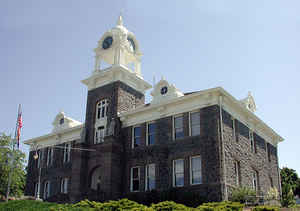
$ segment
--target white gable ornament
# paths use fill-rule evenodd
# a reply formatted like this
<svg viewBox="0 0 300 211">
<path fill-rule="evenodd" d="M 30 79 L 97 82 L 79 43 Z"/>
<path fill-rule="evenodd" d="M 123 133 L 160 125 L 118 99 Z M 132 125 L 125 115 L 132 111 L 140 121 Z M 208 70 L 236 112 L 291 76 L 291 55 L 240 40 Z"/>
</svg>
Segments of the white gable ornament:
<svg viewBox="0 0 300 211">
<path fill-rule="evenodd" d="M 244 106 L 249 110 L 252 112 L 255 112 L 257 109 L 254 99 L 250 91 L 248 92 L 248 96 L 245 98 L 239 101 L 242 103 L 243 107 Z"/>
<path fill-rule="evenodd" d="M 56 116 L 52 124 L 53 125 L 53 129 L 52 132 L 57 132 L 61 130 L 66 129 L 77 126 L 82 124 L 82 123 L 71 118 L 66 116 L 64 112 L 62 111 L 60 111 Z"/>
<path fill-rule="evenodd" d="M 156 104 L 169 100 L 174 99 L 185 95 L 172 84 L 169 84 L 166 80 L 162 78 L 154 87 L 153 91 L 151 92 L 151 96 L 153 96 L 151 103 L 152 104 Z"/>
</svg>

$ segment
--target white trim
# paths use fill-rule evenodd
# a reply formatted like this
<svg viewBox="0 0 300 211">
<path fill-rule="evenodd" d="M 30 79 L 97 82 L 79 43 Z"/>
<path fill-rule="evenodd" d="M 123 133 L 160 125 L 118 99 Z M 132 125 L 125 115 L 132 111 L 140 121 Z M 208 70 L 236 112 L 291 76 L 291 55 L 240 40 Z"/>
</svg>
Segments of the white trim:
<svg viewBox="0 0 300 211">
<path fill-rule="evenodd" d="M 173 162 L 173 168 L 172 166 L 173 170 L 173 187 L 184 187 L 184 174 L 185 176 L 184 171 L 184 159 L 182 158 L 178 158 L 180 159 L 174 159 Z M 183 185 L 176 185 L 176 177 L 175 166 L 175 162 L 181 160 L 183 161 Z"/>
<path fill-rule="evenodd" d="M 189 167 L 190 171 L 190 185 L 196 185 L 201 184 L 203 183 L 202 170 L 202 162 L 201 155 L 197 155 L 195 156 L 191 156 L 189 160 L 190 162 L 190 169 Z M 200 182 L 198 183 L 193 183 L 193 176 L 192 172 L 193 174 L 192 165 L 192 159 L 194 158 L 200 158 Z"/>
<path fill-rule="evenodd" d="M 175 130 L 176 132 L 175 127 L 175 118 L 182 117 L 182 124 L 183 136 L 184 134 L 184 126 L 183 128 L 184 121 L 184 117 L 183 113 L 179 114 L 178 114 L 172 117 L 172 123 L 173 121 L 172 125 L 173 141 L 179 140 L 183 138 L 184 138 L 184 136 L 180 138 L 177 138 L 176 140 L 175 133 L 176 133 Z"/>
<path fill-rule="evenodd" d="M 236 119 L 232 116 L 231 115 L 232 126 L 233 124 L 232 129 L 233 130 L 232 133 L 233 141 L 237 142 L 235 141 L 237 141 L 236 134 L 236 127 L 235 129 Z"/>
<path fill-rule="evenodd" d="M 145 191 L 152 190 L 156 188 L 156 166 L 155 163 L 149 163 L 151 164 L 147 164 L 145 167 Z M 148 170 L 151 165 L 155 166 L 154 167 L 154 183 L 155 181 L 154 185 L 155 187 L 152 189 L 148 189 L 148 179 L 150 178 L 149 175 L 149 170 Z"/>
<path fill-rule="evenodd" d="M 155 138 L 155 143 L 156 141 L 156 137 L 157 129 L 157 125 L 155 121 L 150 121 L 152 122 L 147 122 L 146 125 L 146 146 L 149 146 L 149 136 L 148 138 L 149 132 L 149 124 L 155 124 L 155 130 L 154 134 Z"/>
<path fill-rule="evenodd" d="M 139 166 L 134 166 L 136 167 L 131 167 L 131 171 L 130 182 L 130 192 L 138 192 L 139 192 L 141 188 L 141 184 L 140 171 L 141 167 Z M 138 169 L 138 176 L 139 186 L 139 190 L 135 190 L 135 191 L 133 189 L 133 169 L 136 168 Z"/>
<path fill-rule="evenodd" d="M 45 199 L 49 198 L 51 193 L 50 194 L 51 188 L 51 182 L 48 180 L 44 182 L 44 191 L 43 195 L 44 199 Z"/>
<path fill-rule="evenodd" d="M 132 134 L 131 147 L 132 149 L 137 148 L 134 146 L 135 140 L 135 134 L 134 129 L 138 127 L 140 127 L 140 130 L 142 130 L 141 125 L 136 125 L 132 127 Z M 142 133 L 140 136 L 140 140 L 141 142 Z M 141 143 L 140 144 L 141 146 Z"/>
<path fill-rule="evenodd" d="M 70 178 L 66 177 L 61 179 L 60 188 L 60 192 L 63 193 L 67 194 L 68 192 L 68 185 L 69 179 Z"/>
<path fill-rule="evenodd" d="M 189 114 L 189 123 L 188 121 L 189 129 L 189 136 L 196 136 L 201 135 L 201 116 L 200 109 L 196 109 L 198 110 L 191 111 L 187 114 Z M 199 134 L 195 135 L 192 135 L 192 122 L 191 115 L 194 113 L 199 113 L 199 120 L 200 118 L 199 122 L 200 120 L 199 125 Z"/>
<path fill-rule="evenodd" d="M 250 150 L 252 153 L 256 153 L 256 145 L 255 147 L 256 144 L 254 140 L 254 132 L 249 128 L 248 127 L 249 132 L 249 136 L 250 146 Z"/>
<path fill-rule="evenodd" d="M 234 160 L 234 167 L 236 172 L 235 173 L 235 178 L 236 176 L 235 181 L 236 179 L 235 184 L 236 186 L 240 186 L 240 162 L 236 160 Z"/>
</svg>

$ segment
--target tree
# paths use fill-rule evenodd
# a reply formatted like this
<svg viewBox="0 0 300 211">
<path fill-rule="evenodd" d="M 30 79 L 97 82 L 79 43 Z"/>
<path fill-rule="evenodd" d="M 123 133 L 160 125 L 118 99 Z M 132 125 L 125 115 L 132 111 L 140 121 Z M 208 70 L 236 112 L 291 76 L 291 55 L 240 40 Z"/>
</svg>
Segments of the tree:
<svg viewBox="0 0 300 211">
<path fill-rule="evenodd" d="M 282 197 L 281 203 L 282 201 L 282 206 L 289 207 L 295 204 L 294 195 L 298 190 L 299 184 L 299 179 L 297 174 L 295 170 L 284 167 L 281 171 L 280 173 L 281 177 Z"/>
<path fill-rule="evenodd" d="M 11 136 L 8 136 L 3 133 L 1 134 L 0 135 L 0 196 L 6 196 L 6 195 L 9 173 L 11 169 L 12 171 L 11 177 L 10 196 L 20 196 L 23 194 L 25 186 L 25 153 L 24 153 L 19 150 L 12 151 L 11 147 L 13 143 Z M 14 163 L 12 158 L 14 155 Z"/>
</svg>

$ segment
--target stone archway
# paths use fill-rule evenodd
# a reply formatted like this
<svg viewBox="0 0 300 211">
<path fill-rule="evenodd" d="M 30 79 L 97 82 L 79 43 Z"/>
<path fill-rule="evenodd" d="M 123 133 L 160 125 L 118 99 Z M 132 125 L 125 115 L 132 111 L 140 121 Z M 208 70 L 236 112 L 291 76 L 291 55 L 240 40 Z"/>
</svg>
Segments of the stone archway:
<svg viewBox="0 0 300 211">
<path fill-rule="evenodd" d="M 101 181 L 102 183 L 101 179 L 102 181 L 101 175 L 101 171 L 100 167 L 96 167 L 92 172 L 90 179 L 91 179 L 90 182 L 91 180 L 90 184 L 90 188 L 93 190 L 100 191 L 101 189 Z"/>
</svg>

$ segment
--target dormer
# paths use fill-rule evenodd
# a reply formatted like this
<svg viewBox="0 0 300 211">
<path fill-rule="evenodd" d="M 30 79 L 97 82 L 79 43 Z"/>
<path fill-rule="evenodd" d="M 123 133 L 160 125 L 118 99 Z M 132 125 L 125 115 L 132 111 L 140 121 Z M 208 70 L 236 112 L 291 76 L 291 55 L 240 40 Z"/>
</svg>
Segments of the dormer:
<svg viewBox="0 0 300 211">
<path fill-rule="evenodd" d="M 183 96 L 184 96 L 184 94 L 172 84 L 169 84 L 166 80 L 162 78 L 154 87 L 153 92 L 152 90 L 151 94 L 153 97 L 151 104 L 155 104 L 170 100 Z"/>
<path fill-rule="evenodd" d="M 252 112 L 255 112 L 257 109 L 254 99 L 250 91 L 248 92 L 248 96 L 245 98 L 241 100 L 240 101 L 242 105 Z"/>
<path fill-rule="evenodd" d="M 64 112 L 62 111 L 56 115 L 56 116 L 52 124 L 53 125 L 53 129 L 52 131 L 53 133 L 58 132 L 62 130 L 63 130 L 77 126 L 82 124 L 82 123 L 71 118 L 66 116 Z"/>
</svg>

